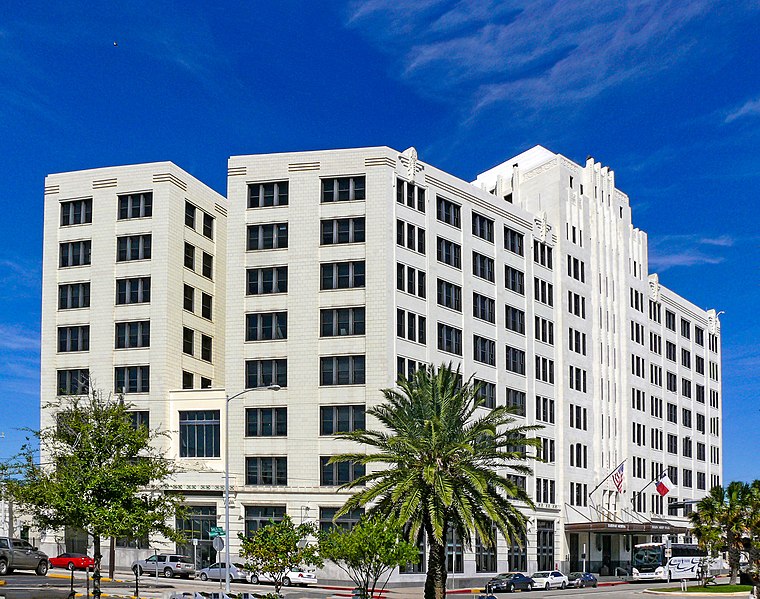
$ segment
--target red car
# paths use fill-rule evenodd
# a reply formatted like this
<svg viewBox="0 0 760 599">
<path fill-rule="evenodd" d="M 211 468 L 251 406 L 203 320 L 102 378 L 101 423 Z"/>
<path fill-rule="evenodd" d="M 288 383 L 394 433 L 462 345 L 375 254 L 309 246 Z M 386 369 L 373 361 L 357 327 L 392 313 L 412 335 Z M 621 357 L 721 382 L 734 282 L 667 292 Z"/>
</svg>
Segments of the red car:
<svg viewBox="0 0 760 599">
<path fill-rule="evenodd" d="M 50 567 L 65 568 L 69 570 L 92 568 L 94 565 L 94 559 L 84 554 L 78 553 L 63 553 L 58 556 L 49 558 Z"/>
</svg>

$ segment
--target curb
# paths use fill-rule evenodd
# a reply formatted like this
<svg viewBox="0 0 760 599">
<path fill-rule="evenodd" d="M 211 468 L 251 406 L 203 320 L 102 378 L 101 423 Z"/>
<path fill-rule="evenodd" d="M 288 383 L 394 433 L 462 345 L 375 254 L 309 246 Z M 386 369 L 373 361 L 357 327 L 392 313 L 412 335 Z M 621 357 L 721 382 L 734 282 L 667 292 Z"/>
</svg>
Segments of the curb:
<svg viewBox="0 0 760 599">
<path fill-rule="evenodd" d="M 47 577 L 61 579 L 70 580 L 71 576 L 70 574 L 66 574 L 60 573 L 62 574 L 48 572 Z M 101 582 L 107 582 L 122 583 L 126 581 L 117 579 L 112 579 L 108 577 L 101 577 Z M 91 576 L 89 580 L 92 580 Z"/>
</svg>

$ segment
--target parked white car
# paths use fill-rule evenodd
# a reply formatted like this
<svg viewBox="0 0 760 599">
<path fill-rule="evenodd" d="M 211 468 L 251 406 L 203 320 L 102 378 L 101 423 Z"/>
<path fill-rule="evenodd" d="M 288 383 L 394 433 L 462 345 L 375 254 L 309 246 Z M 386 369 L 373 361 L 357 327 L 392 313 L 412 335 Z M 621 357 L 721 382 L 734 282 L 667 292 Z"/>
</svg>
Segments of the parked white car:
<svg viewBox="0 0 760 599">
<path fill-rule="evenodd" d="M 301 586 L 314 585 L 318 583 L 317 575 L 313 572 L 307 571 L 299 567 L 295 567 L 286 573 L 285 577 L 283 579 L 283 586 L 287 586 L 296 585 Z M 252 574 L 249 581 L 254 584 L 263 583 L 271 583 L 274 581 L 265 574 Z"/>
<path fill-rule="evenodd" d="M 555 588 L 565 589 L 568 585 L 569 581 L 567 576 L 558 571 L 540 571 L 531 575 L 534 581 L 533 589 L 543 589 L 547 590 Z"/>
</svg>

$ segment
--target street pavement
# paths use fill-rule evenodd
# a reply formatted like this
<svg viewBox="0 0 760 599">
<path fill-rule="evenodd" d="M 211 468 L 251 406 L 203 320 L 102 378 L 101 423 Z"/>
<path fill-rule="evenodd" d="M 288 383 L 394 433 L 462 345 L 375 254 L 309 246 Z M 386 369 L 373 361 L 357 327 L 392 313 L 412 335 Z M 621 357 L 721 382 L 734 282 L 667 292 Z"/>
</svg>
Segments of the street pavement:
<svg viewBox="0 0 760 599">
<path fill-rule="evenodd" d="M 5 584 L 0 587 L 0 599 L 65 599 L 69 594 L 70 582 L 68 572 L 54 569 L 48 577 L 39 577 L 31 573 L 15 573 L 1 579 Z M 140 597 L 144 599 L 167 599 L 172 593 L 195 590 L 209 592 L 221 589 L 218 581 L 203 582 L 199 580 L 169 579 L 141 576 L 140 581 Z M 579 599 L 583 597 L 602 595 L 599 599 L 612 599 L 641 596 L 646 589 L 663 588 L 674 584 L 662 583 L 626 584 L 595 588 L 540 591 L 539 597 L 561 597 L 565 599 Z M 351 593 L 347 590 L 290 587 L 282 589 L 282 594 L 288 599 L 326 599 L 330 597 L 348 597 Z M 134 597 L 134 578 L 120 579 L 117 573 L 117 581 L 102 583 L 103 594 L 113 597 Z M 394 588 L 388 599 L 420 599 L 423 594 L 422 586 Z M 232 586 L 233 593 L 246 591 L 265 594 L 273 591 L 273 585 L 253 585 L 235 582 Z M 83 573 L 77 571 L 73 588 L 82 596 L 86 596 L 86 582 Z M 479 593 L 459 593 L 449 595 L 450 599 L 479 599 Z M 497 599 L 506 599 L 506 595 L 498 594 Z"/>
</svg>

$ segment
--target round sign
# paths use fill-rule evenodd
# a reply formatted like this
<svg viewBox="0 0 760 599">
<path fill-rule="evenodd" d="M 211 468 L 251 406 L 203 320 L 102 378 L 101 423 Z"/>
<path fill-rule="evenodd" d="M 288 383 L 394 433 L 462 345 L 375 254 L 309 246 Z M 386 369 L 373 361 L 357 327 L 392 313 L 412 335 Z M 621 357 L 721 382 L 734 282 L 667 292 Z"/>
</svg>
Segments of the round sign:
<svg viewBox="0 0 760 599">
<path fill-rule="evenodd" d="M 224 547 L 225 546 L 224 539 L 221 537 L 216 536 L 213 540 L 212 544 L 213 548 L 217 551 L 221 551 Z"/>
</svg>

